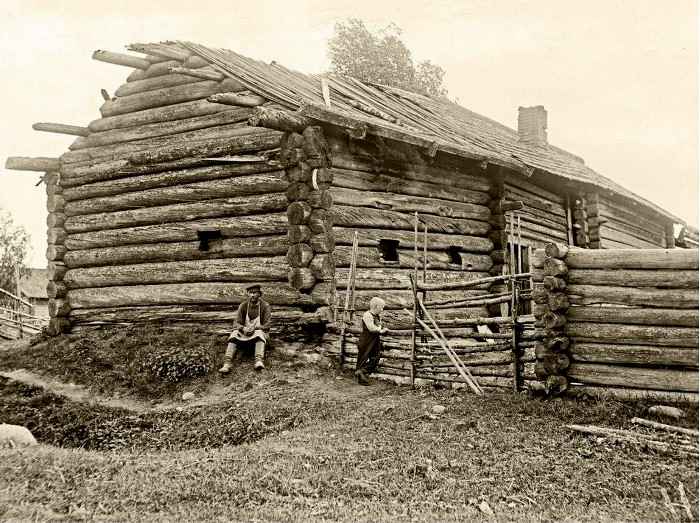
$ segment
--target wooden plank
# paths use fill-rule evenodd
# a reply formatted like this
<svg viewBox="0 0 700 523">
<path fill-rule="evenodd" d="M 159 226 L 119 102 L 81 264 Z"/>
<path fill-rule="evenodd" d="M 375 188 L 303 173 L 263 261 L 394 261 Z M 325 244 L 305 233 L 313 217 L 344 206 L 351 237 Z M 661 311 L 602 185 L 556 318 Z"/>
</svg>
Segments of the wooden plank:
<svg viewBox="0 0 700 523">
<path fill-rule="evenodd" d="M 564 331 L 570 338 L 586 342 L 599 343 L 633 344 L 652 344 L 660 346 L 691 347 L 698 347 L 698 329 L 690 327 L 680 327 L 637 325 L 630 325 L 607 323 L 592 323 L 588 322 L 582 323 L 569 321 L 564 327 Z"/>
<path fill-rule="evenodd" d="M 570 269 L 580 268 L 605 269 L 698 269 L 698 251 L 687 249 L 656 249 L 650 250 L 624 249 L 605 251 L 573 248 L 569 252 L 565 261 Z"/>
<path fill-rule="evenodd" d="M 588 363 L 599 363 L 623 365 L 668 366 L 698 367 L 698 350 L 686 347 L 674 347 L 655 345 L 629 345 L 613 343 L 582 343 L 576 342 L 570 347 L 569 351 L 573 361 Z"/>
<path fill-rule="evenodd" d="M 616 386 L 649 390 L 689 392 L 698 392 L 698 372 L 687 370 L 648 368 L 582 363 L 571 363 L 567 373 L 570 381 L 581 383 L 585 385 L 595 385 Z"/>
<path fill-rule="evenodd" d="M 197 231 L 214 229 L 220 230 L 223 237 L 239 237 L 280 234 L 286 232 L 288 228 L 288 221 L 285 213 L 276 213 L 226 218 L 216 218 L 194 221 L 132 227 L 71 234 L 66 238 L 65 245 L 70 250 L 93 249 L 99 247 L 112 247 L 120 245 L 191 241 L 197 239 Z"/>
</svg>

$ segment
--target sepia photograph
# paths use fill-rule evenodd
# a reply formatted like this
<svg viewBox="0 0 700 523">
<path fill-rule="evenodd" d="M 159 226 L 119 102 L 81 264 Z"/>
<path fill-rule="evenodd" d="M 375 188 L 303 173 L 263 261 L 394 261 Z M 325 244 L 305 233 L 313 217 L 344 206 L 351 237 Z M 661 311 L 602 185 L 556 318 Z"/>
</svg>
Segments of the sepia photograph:
<svg viewBox="0 0 700 523">
<path fill-rule="evenodd" d="M 559 1 L 555 0 L 205 1 L 5 0 L 0 7 L 0 95 L 4 103 L 0 132 L 0 521 L 247 522 L 691 522 L 699 520 L 699 446 L 698 3 L 690 0 Z"/>
</svg>

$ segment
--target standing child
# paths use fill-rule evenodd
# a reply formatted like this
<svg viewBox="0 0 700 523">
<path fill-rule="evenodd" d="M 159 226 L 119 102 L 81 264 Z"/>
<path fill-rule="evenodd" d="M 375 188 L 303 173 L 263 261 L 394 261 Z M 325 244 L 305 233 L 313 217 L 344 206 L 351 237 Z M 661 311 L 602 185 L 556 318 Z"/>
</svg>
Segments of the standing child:
<svg viewBox="0 0 700 523">
<path fill-rule="evenodd" d="M 368 376 L 376 370 L 380 359 L 381 341 L 380 335 L 385 333 L 389 330 L 382 327 L 380 315 L 384 308 L 385 304 L 384 300 L 378 297 L 373 297 L 370 301 L 369 310 L 362 315 L 362 332 L 358 344 L 358 355 L 355 375 L 359 384 L 365 385 L 369 385 Z"/>
</svg>

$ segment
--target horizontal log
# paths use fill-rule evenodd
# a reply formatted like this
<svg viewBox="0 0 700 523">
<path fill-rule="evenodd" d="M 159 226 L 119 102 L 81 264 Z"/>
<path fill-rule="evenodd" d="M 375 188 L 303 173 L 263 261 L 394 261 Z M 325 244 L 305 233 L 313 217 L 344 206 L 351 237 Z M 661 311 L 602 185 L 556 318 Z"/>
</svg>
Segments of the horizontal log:
<svg viewBox="0 0 700 523">
<path fill-rule="evenodd" d="M 259 194 L 284 192 L 287 187 L 283 171 L 276 171 L 267 173 L 256 174 L 196 182 L 166 187 L 161 187 L 107 196 L 68 202 L 65 208 L 65 214 L 70 217 L 79 215 L 100 213 L 130 209 L 165 205 L 175 202 L 189 202 L 207 200 L 228 197 L 239 197 Z"/>
<path fill-rule="evenodd" d="M 206 305 L 188 304 L 186 305 L 162 305 L 140 306 L 110 307 L 73 309 L 69 314 L 71 321 L 78 324 L 101 323 L 115 323 L 166 322 L 199 322 L 203 324 L 207 322 L 225 322 L 232 326 L 236 311 L 236 307 L 229 304 L 210 304 Z M 278 305 L 271 305 L 272 325 L 283 323 L 311 323 L 322 321 L 324 317 L 322 309 L 311 313 L 304 313 L 299 307 Z"/>
<path fill-rule="evenodd" d="M 650 344 L 666 346 L 698 347 L 698 328 L 636 325 L 625 325 L 609 323 L 580 323 L 569 321 L 563 331 L 570 337 L 582 341 L 601 342 L 598 340 L 609 340 L 621 344 Z"/>
<path fill-rule="evenodd" d="M 313 121 L 306 117 L 300 114 L 285 110 L 256 107 L 255 110 L 248 120 L 249 125 L 255 127 L 263 127 L 285 132 L 301 132 L 307 127 L 313 125 Z"/>
<path fill-rule="evenodd" d="M 591 239 L 597 240 L 606 238 L 621 241 L 635 247 L 639 245 L 650 245 L 654 248 L 661 246 L 665 246 L 665 234 L 657 234 L 639 227 L 634 227 L 610 218 L 602 218 L 598 216 L 598 228 L 591 231 Z M 616 237 L 617 233 L 621 236 Z"/>
<path fill-rule="evenodd" d="M 62 281 L 65 273 L 68 267 L 62 262 L 58 262 L 50 261 L 47 264 L 47 275 L 49 280 Z"/>
<path fill-rule="evenodd" d="M 329 170 L 333 173 L 334 184 L 335 186 L 364 191 L 383 192 L 466 203 L 485 205 L 489 204 L 490 198 L 489 193 L 458 187 L 449 187 L 442 184 L 408 180 L 393 176 L 366 173 L 358 171 L 350 171 L 333 167 Z"/>
<path fill-rule="evenodd" d="M 530 198 L 538 198 L 553 203 L 554 205 L 563 206 L 565 202 L 565 197 L 561 194 L 550 191 L 544 188 L 534 180 L 528 180 L 521 176 L 515 175 L 511 173 L 507 173 L 504 179 L 504 186 L 506 191 L 517 191 L 529 195 Z"/>
<path fill-rule="evenodd" d="M 572 284 L 599 285 L 610 285 L 628 287 L 688 288 L 692 289 L 697 288 L 700 282 L 697 270 L 670 270 L 616 269 L 612 270 L 594 269 L 572 269 L 568 274 L 567 281 Z"/>
<path fill-rule="evenodd" d="M 132 127 L 112 129 L 100 132 L 92 132 L 84 141 L 81 147 L 72 150 L 80 150 L 92 147 L 100 147 L 129 142 L 134 142 L 167 136 L 175 135 L 186 132 L 243 122 L 251 111 L 244 108 L 231 109 L 222 106 L 218 112 L 169 121 L 144 124 Z M 111 150 L 100 149 L 100 153 Z"/>
<path fill-rule="evenodd" d="M 85 165 L 99 161 L 103 162 L 111 160 L 129 159 L 132 155 L 155 149 L 176 146 L 192 146 L 231 137 L 231 138 L 248 135 L 250 131 L 241 120 L 241 114 L 232 116 L 233 123 L 196 129 L 184 132 L 156 137 L 101 146 L 85 148 L 64 153 L 61 157 L 62 163 L 72 165 Z M 72 176 L 69 172 L 63 176 Z"/>
<path fill-rule="evenodd" d="M 122 245 L 151 243 L 191 241 L 198 238 L 197 231 L 206 230 L 220 230 L 223 237 L 243 237 L 247 236 L 280 234 L 286 231 L 288 227 L 285 213 L 259 215 L 224 218 L 216 218 L 204 220 L 132 227 L 71 234 L 66 238 L 65 245 L 69 250 L 91 249 L 99 247 L 111 247 Z"/>
<path fill-rule="evenodd" d="M 415 158 L 401 161 L 385 159 L 378 168 L 375 159 L 376 155 L 363 158 L 348 153 L 347 138 L 341 141 L 337 137 L 327 136 L 327 141 L 330 147 L 333 167 L 350 171 L 358 171 L 367 174 L 381 173 L 403 179 L 434 183 L 438 179 L 450 186 L 479 191 L 488 192 L 491 187 L 489 179 L 484 175 L 466 167 L 465 161 L 454 167 L 444 167 L 439 165 L 415 162 Z M 357 147 L 357 140 L 352 144 Z"/>
<path fill-rule="evenodd" d="M 669 289 L 622 287 L 586 285 L 568 285 L 566 290 L 571 304 L 578 305 L 605 304 L 613 304 L 635 306 L 644 306 L 657 308 L 694 309 L 698 308 L 698 289 Z"/>
<path fill-rule="evenodd" d="M 65 283 L 56 281 L 49 281 L 46 288 L 48 297 L 51 298 L 61 298 L 65 296 L 68 289 Z"/>
<path fill-rule="evenodd" d="M 624 365 L 673 366 L 698 367 L 698 350 L 686 347 L 674 347 L 654 345 L 629 345 L 612 343 L 583 343 L 575 342 L 569 349 L 573 361 L 588 363 L 602 363 Z"/>
<path fill-rule="evenodd" d="M 47 244 L 53 244 L 62 245 L 66 238 L 66 230 L 62 227 L 51 227 L 53 228 L 48 228 L 47 233 Z"/>
<path fill-rule="evenodd" d="M 573 384 L 567 394 L 573 396 L 586 396 L 603 399 L 613 399 L 625 401 L 665 402 L 697 405 L 699 401 L 699 394 L 690 392 L 664 391 L 618 387 L 591 386 L 579 385 Z"/>
<path fill-rule="evenodd" d="M 481 237 L 453 234 L 445 234 L 429 233 L 427 239 L 428 249 L 432 251 L 437 250 L 447 250 L 451 248 L 457 248 L 461 251 L 476 253 L 489 253 L 493 248 L 493 243 L 490 239 Z M 412 248 L 416 245 L 413 231 L 382 229 L 367 229 L 363 228 L 358 235 L 359 245 L 378 247 L 381 239 L 399 241 L 400 247 L 405 248 Z M 336 243 L 343 245 L 352 245 L 354 229 L 336 226 L 334 230 L 336 238 Z M 423 249 L 423 238 L 419 236 L 419 249 Z"/>
<path fill-rule="evenodd" d="M 665 242 L 656 243 L 651 240 L 641 239 L 634 235 L 628 234 L 607 226 L 607 224 L 601 224 L 599 227 L 590 231 L 589 236 L 592 241 L 598 241 L 605 242 L 612 241 L 627 246 L 641 249 L 660 248 L 665 247 Z"/>
<path fill-rule="evenodd" d="M 570 269 L 663 269 L 698 270 L 698 251 L 686 249 L 655 249 L 651 250 L 629 249 L 597 250 L 572 248 L 566 258 L 566 262 Z"/>
<path fill-rule="evenodd" d="M 698 392 L 698 372 L 689 370 L 665 369 L 617 366 L 587 363 L 572 363 L 568 370 L 568 376 L 570 380 L 587 385 L 598 385 L 615 386 L 653 390 L 692 392 Z"/>
<path fill-rule="evenodd" d="M 370 299 L 375 296 L 381 296 L 386 302 L 385 309 L 412 309 L 413 305 L 413 293 L 409 290 L 396 290 L 386 294 L 380 293 L 376 290 L 357 289 L 355 293 L 355 310 L 368 310 Z M 328 301 L 330 297 L 331 293 L 330 285 L 323 283 L 315 286 L 311 294 L 314 302 L 321 305 L 330 305 Z M 456 299 L 463 298 L 470 292 L 458 291 L 440 292 L 431 293 L 431 297 L 435 299 Z M 339 284 L 337 292 L 339 303 L 343 303 L 344 290 Z M 481 291 L 471 291 L 472 293 Z"/>
<path fill-rule="evenodd" d="M 472 271 L 484 273 L 490 270 L 493 264 L 489 256 L 484 254 L 476 254 L 463 252 L 459 252 L 460 264 L 452 263 L 455 259 L 445 251 L 427 251 L 427 265 L 430 270 Z M 421 270 L 423 266 L 423 254 L 421 251 L 416 259 L 413 249 L 397 249 L 398 262 L 389 262 L 385 261 L 379 249 L 372 247 L 359 247 L 357 253 L 357 259 L 356 263 L 358 268 L 371 268 L 388 267 L 406 269 L 413 268 L 417 265 Z M 352 248 L 347 245 L 336 245 L 334 253 L 338 267 L 349 267 Z"/>
<path fill-rule="evenodd" d="M 206 67 L 195 69 L 183 67 L 170 67 L 168 72 L 175 74 L 184 75 L 196 78 L 200 78 L 205 80 L 222 81 L 226 76 L 212 68 Z"/>
<path fill-rule="evenodd" d="M 656 218 L 646 215 L 640 211 L 639 207 L 633 210 L 622 205 L 618 202 L 614 202 L 601 198 L 597 201 L 587 202 L 586 209 L 587 213 L 602 218 L 607 219 L 609 223 L 616 222 L 622 223 L 629 227 L 633 227 L 640 232 L 647 232 L 659 236 L 663 236 L 664 230 L 663 223 Z"/>
<path fill-rule="evenodd" d="M 221 82 L 205 81 L 154 90 L 119 98 L 105 102 L 100 109 L 102 116 L 107 117 L 129 113 L 205 98 L 215 93 L 244 90 L 244 86 L 236 80 L 228 78 Z"/>
<path fill-rule="evenodd" d="M 39 131 L 71 135 L 84 137 L 88 135 L 89 129 L 85 127 L 64 124 L 56 123 L 40 122 L 32 125 L 32 129 Z"/>
<path fill-rule="evenodd" d="M 143 306 L 149 305 L 206 304 L 238 304 L 247 299 L 247 291 L 248 283 L 228 283 L 213 282 L 209 283 L 187 283 L 125 286 L 76 289 L 68 291 L 67 298 L 72 309 L 102 307 Z M 263 296 L 268 303 L 278 305 L 311 304 L 310 296 L 300 293 L 285 283 L 276 282 L 274 283 L 262 283 Z"/>
<path fill-rule="evenodd" d="M 112 130 L 166 122 L 203 116 L 225 111 L 231 109 L 225 106 L 208 102 L 204 99 L 163 106 L 115 116 L 101 118 L 93 121 L 88 126 L 89 130 L 94 133 Z"/>
<path fill-rule="evenodd" d="M 270 131 L 258 132 L 252 131 L 239 137 L 199 142 L 189 145 L 176 145 L 163 147 L 156 150 L 144 151 L 136 153 L 129 158 L 129 162 L 134 165 L 169 162 L 187 157 L 209 157 L 246 152 L 266 150 L 278 146 L 280 139 L 279 133 Z"/>
<path fill-rule="evenodd" d="M 392 211 L 348 206 L 335 204 L 330 212 L 335 226 L 348 227 L 376 228 L 387 229 L 398 229 L 413 231 L 414 227 L 412 216 Z M 422 215 L 422 219 L 427 226 L 429 232 L 437 233 L 482 236 L 488 233 L 490 226 L 485 222 L 470 220 L 450 218 L 445 218 Z"/>
<path fill-rule="evenodd" d="M 36 157 L 7 157 L 5 164 L 5 168 L 10 170 L 33 171 L 39 172 L 56 171 L 60 170 L 60 162 L 58 158 Z"/>
<path fill-rule="evenodd" d="M 268 100 L 261 96 L 254 94 L 242 94 L 231 92 L 224 92 L 212 95 L 207 98 L 209 102 L 242 107 L 257 107 L 265 104 Z"/>
<path fill-rule="evenodd" d="M 163 283 L 222 282 L 246 282 L 287 281 L 287 265 L 283 256 L 278 257 L 199 260 L 147 263 L 126 265 L 70 269 L 66 273 L 63 280 L 68 289 Z"/>
<path fill-rule="evenodd" d="M 107 63 L 129 67 L 143 70 L 147 69 L 152 65 L 149 61 L 135 56 L 101 50 L 96 50 L 91 57 L 95 60 Z"/>
<path fill-rule="evenodd" d="M 46 253 L 46 257 L 48 261 L 62 261 L 67 252 L 67 248 L 62 245 L 54 245 L 50 244 L 47 248 Z"/>
<path fill-rule="evenodd" d="M 46 204 L 46 208 L 48 212 L 53 213 L 64 213 L 66 203 L 64 197 L 60 194 L 55 194 L 47 197 Z"/>
<path fill-rule="evenodd" d="M 674 326 L 697 327 L 699 321 L 698 310 L 692 309 L 670 309 L 627 307 L 582 307 L 570 307 L 567 312 L 568 319 L 573 322 L 590 322 L 615 323 L 639 325 Z"/>
<path fill-rule="evenodd" d="M 420 212 L 423 220 L 423 214 L 437 215 L 444 217 L 472 219 L 482 221 L 489 221 L 490 213 L 488 206 L 456 202 L 446 202 L 442 200 L 397 194 L 367 191 L 337 187 L 331 187 L 330 192 L 335 203 L 341 205 L 361 207 L 368 207 L 406 213 Z"/>
<path fill-rule="evenodd" d="M 171 74 L 161 75 L 134 81 L 123 84 L 114 92 L 114 96 L 118 97 L 129 96 L 165 88 L 191 84 L 205 80 L 212 80 L 218 82 L 224 79 L 223 75 L 215 71 L 210 67 L 204 67 L 200 69 L 186 69 L 189 71 L 196 71 L 201 72 L 201 77 L 195 77 L 189 74 L 179 74 L 171 69 Z"/>
<path fill-rule="evenodd" d="M 282 255 L 287 252 L 286 236 L 282 235 L 252 237 L 213 239 L 208 242 L 208 250 L 204 251 L 200 249 L 200 242 L 196 240 L 187 242 L 140 244 L 72 251 L 65 253 L 65 262 L 68 267 L 72 268 L 130 264 L 163 261 L 175 261 Z"/>
<path fill-rule="evenodd" d="M 130 74 L 127 78 L 127 82 L 138 81 L 145 79 L 171 74 L 169 72 L 170 67 L 183 65 L 181 61 L 177 60 L 167 60 L 165 61 L 151 64 L 147 69 L 137 69 Z"/>
<path fill-rule="evenodd" d="M 336 274 L 336 270 L 335 259 L 332 253 L 321 253 L 314 256 L 310 264 L 310 269 L 316 279 L 323 281 L 332 281 Z M 344 278 L 347 279 L 347 274 Z"/>
<path fill-rule="evenodd" d="M 360 267 L 358 262 L 355 278 L 356 289 L 411 289 L 410 277 L 415 273 L 410 269 L 388 268 L 374 268 Z M 454 271 L 429 271 L 428 276 L 428 283 L 436 285 L 441 283 L 462 282 L 484 278 L 488 273 L 480 272 L 463 273 Z M 345 287 L 349 273 L 349 268 L 336 268 L 336 281 L 339 286 Z M 483 285 L 471 287 L 475 289 L 483 289 L 488 286 Z"/>
<path fill-rule="evenodd" d="M 296 243 L 289 246 L 286 256 L 287 263 L 291 268 L 307 267 L 310 263 L 315 254 L 312 249 L 307 243 Z"/>
<path fill-rule="evenodd" d="M 131 176 L 64 188 L 63 195 L 66 201 L 81 200 L 98 197 L 121 195 L 125 193 L 211 180 L 271 172 L 280 169 L 270 165 L 266 162 L 257 161 L 248 163 L 229 163 L 166 171 L 165 172 Z"/>
</svg>

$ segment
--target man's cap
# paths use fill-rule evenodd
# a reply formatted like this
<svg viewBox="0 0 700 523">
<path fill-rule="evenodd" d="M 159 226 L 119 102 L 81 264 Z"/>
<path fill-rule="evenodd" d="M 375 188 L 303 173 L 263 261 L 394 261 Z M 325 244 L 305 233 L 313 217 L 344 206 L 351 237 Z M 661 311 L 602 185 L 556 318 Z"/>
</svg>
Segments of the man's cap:
<svg viewBox="0 0 700 523">
<path fill-rule="evenodd" d="M 256 291 L 262 293 L 261 286 L 258 284 L 254 284 L 249 286 L 245 289 L 249 292 Z"/>
</svg>

